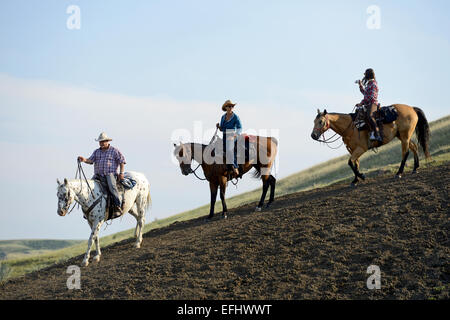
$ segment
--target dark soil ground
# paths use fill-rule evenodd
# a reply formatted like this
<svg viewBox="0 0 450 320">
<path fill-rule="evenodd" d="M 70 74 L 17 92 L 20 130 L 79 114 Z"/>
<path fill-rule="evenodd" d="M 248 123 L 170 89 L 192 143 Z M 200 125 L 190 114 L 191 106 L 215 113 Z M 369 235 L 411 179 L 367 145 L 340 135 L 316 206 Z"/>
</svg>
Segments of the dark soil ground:
<svg viewBox="0 0 450 320">
<path fill-rule="evenodd" d="M 424 169 L 417 175 L 407 174 L 400 180 L 395 180 L 391 175 L 369 179 L 353 190 L 348 184 L 339 184 L 320 189 L 297 193 L 277 198 L 272 207 L 262 212 L 254 212 L 255 204 L 243 206 L 230 211 L 228 219 L 222 219 L 219 213 L 210 223 L 201 218 L 178 223 L 146 233 L 141 249 L 134 249 L 132 239 L 102 249 L 102 260 L 81 269 L 81 290 L 67 290 L 67 266 L 81 264 L 81 256 L 10 281 L 0 286 L 0 299 L 450 299 L 449 182 L 450 164 Z M 369 275 L 366 269 L 371 265 L 378 265 L 381 271 L 381 290 L 369 290 L 366 285 Z"/>
</svg>

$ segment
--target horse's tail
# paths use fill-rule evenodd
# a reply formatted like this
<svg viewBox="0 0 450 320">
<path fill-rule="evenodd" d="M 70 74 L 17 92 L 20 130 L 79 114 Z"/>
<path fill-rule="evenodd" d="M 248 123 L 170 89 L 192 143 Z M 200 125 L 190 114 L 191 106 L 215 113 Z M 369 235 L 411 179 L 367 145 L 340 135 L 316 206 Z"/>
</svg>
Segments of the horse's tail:
<svg viewBox="0 0 450 320">
<path fill-rule="evenodd" d="M 418 140 L 419 143 L 423 150 L 426 157 L 426 158 L 430 158 L 429 147 L 430 131 L 428 122 L 424 113 L 420 108 L 414 107 L 413 108 L 418 116 L 418 122 L 415 130 Z"/>
<path fill-rule="evenodd" d="M 261 178 L 261 169 L 260 165 L 257 164 L 252 167 L 256 170 L 253 173 L 253 178 L 257 179 Z"/>
<path fill-rule="evenodd" d="M 152 205 L 152 202 L 150 192 L 150 184 L 149 186 L 149 190 L 147 195 L 146 208 L 145 208 L 146 210 L 151 209 Z"/>
<path fill-rule="evenodd" d="M 278 141 L 275 137 L 271 137 L 271 139 L 275 144 L 276 145 L 278 146 Z"/>
</svg>

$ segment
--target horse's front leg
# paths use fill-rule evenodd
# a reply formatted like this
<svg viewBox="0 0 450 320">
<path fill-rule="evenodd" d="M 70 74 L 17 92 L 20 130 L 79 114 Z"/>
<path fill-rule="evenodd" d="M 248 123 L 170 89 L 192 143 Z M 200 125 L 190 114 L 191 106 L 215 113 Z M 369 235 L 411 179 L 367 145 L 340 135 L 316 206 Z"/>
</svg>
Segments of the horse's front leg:
<svg viewBox="0 0 450 320">
<path fill-rule="evenodd" d="M 210 193 L 211 197 L 210 202 L 210 212 L 208 218 L 209 219 L 211 219 L 213 217 L 214 213 L 216 199 L 217 197 L 218 185 L 214 183 L 210 182 Z"/>
<path fill-rule="evenodd" d="M 96 255 L 94 256 L 93 261 L 98 262 L 100 261 L 101 253 L 99 239 L 99 232 L 100 228 L 104 221 L 105 220 L 101 220 L 98 225 L 96 232 L 95 238 L 96 250 Z"/>
<path fill-rule="evenodd" d="M 96 243 L 97 249 L 97 253 L 95 257 L 94 256 L 94 261 L 99 261 L 100 259 L 100 250 L 98 238 L 98 234 L 101 226 L 103 222 L 103 220 L 96 220 L 92 223 L 91 228 L 91 234 L 88 241 L 88 247 L 83 260 L 82 265 L 86 267 L 89 263 L 90 253 L 92 245 L 92 242 L 95 241 Z"/>
<path fill-rule="evenodd" d="M 220 198 L 222 203 L 223 213 L 222 213 L 224 218 L 226 219 L 227 217 L 227 207 L 225 199 L 226 182 L 226 178 L 224 177 L 221 182 L 219 188 L 220 186 Z"/>
<path fill-rule="evenodd" d="M 355 177 L 351 184 L 351 186 L 355 186 L 359 182 L 358 178 L 360 178 L 365 181 L 365 175 L 360 173 L 359 170 L 359 157 L 366 151 L 360 147 L 357 147 L 352 153 L 350 158 L 348 162 L 348 164 L 354 173 Z"/>
</svg>

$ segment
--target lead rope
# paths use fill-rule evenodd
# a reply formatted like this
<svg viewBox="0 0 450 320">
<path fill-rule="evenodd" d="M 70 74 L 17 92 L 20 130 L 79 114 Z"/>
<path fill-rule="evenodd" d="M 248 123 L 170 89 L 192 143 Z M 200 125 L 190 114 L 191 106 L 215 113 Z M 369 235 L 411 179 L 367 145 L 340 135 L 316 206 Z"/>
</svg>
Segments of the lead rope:
<svg viewBox="0 0 450 320">
<path fill-rule="evenodd" d="M 196 174 L 196 170 L 200 167 L 201 164 L 200 164 L 195 168 L 197 169 L 192 170 L 192 168 L 190 173 L 192 173 L 196 176 L 195 177 L 202 181 L 207 180 L 206 178 L 201 178 Z M 215 139 L 217 136 L 218 138 L 217 134 L 218 128 L 216 128 L 215 132 L 208 145 L 211 145 Z"/>
</svg>

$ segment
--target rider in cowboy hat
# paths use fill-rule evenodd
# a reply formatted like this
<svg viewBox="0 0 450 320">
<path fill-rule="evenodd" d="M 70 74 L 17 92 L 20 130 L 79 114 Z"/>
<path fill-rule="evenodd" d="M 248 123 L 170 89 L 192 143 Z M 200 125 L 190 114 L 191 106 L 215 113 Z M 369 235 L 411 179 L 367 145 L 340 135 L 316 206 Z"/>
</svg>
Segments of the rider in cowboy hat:
<svg viewBox="0 0 450 320">
<path fill-rule="evenodd" d="M 227 164 L 228 168 L 233 170 L 234 177 L 238 177 L 239 173 L 237 161 L 237 155 L 235 149 L 235 142 L 242 131 L 242 127 L 240 119 L 237 114 L 233 112 L 234 107 L 236 104 L 231 102 L 230 100 L 226 100 L 222 107 L 222 111 L 226 112 L 222 117 L 219 125 L 217 122 L 216 126 L 219 130 L 223 132 L 223 136 L 224 150 L 226 150 L 226 154 Z M 231 165 L 228 160 L 228 159 L 234 159 Z"/>
<path fill-rule="evenodd" d="M 96 140 L 99 142 L 100 148 L 96 149 L 88 159 L 81 156 L 79 156 L 77 160 L 89 164 L 94 164 L 94 179 L 98 179 L 110 192 L 114 207 L 114 218 L 122 215 L 122 207 L 116 182 L 118 178 L 120 181 L 124 179 L 124 166 L 126 162 L 124 157 L 120 151 L 108 143 L 113 140 L 109 138 L 106 133 L 102 132 Z M 117 175 L 117 170 L 120 166 L 120 171 Z"/>
</svg>

